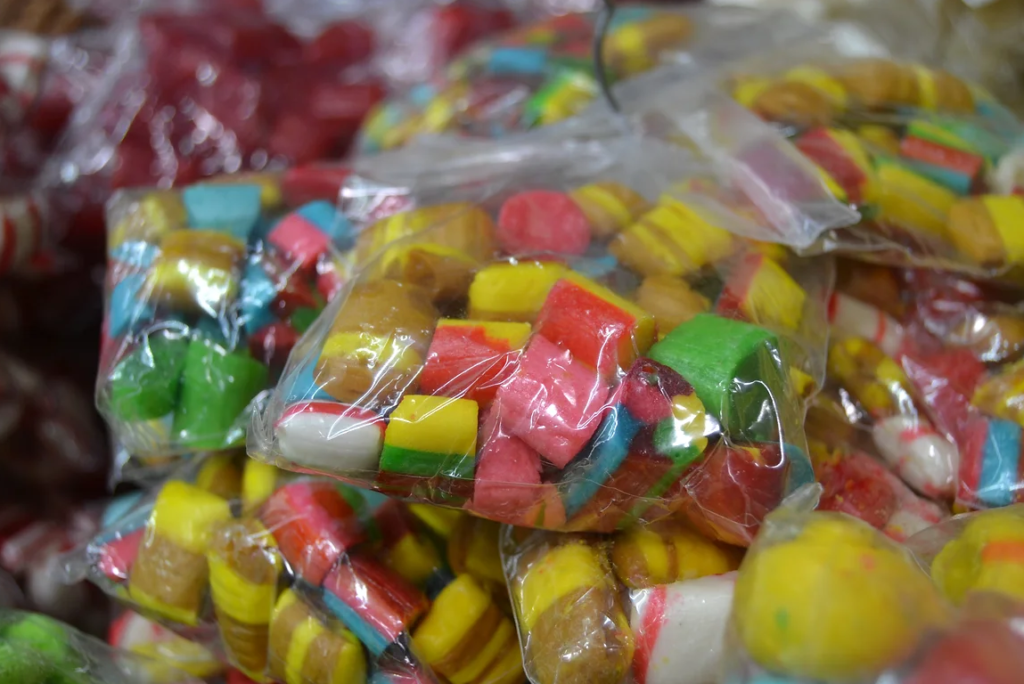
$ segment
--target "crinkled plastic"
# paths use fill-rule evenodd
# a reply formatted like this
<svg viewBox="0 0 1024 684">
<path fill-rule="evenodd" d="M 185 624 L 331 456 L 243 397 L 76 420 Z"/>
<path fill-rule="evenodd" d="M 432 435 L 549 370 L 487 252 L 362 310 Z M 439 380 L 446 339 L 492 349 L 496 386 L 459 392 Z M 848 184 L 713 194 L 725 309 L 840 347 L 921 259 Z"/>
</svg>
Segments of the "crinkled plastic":
<svg viewBox="0 0 1024 684">
<path fill-rule="evenodd" d="M 656 684 L 710 684 L 716 681 L 721 662 L 725 630 L 734 591 L 735 572 L 744 551 L 712 542 L 674 518 L 602 538 L 531 531 L 505 526 L 502 537 L 502 556 L 519 630 L 526 673 L 534 684 L 618 684 L 629 682 Z"/>
<path fill-rule="evenodd" d="M 871 681 L 888 669 L 904 662 L 930 632 L 948 623 L 950 611 L 942 596 L 908 551 L 862 521 L 841 514 L 826 512 L 803 512 L 796 506 L 771 514 L 744 560 L 737 577 L 729 630 L 730 654 L 725 682 L 850 682 Z"/>
<path fill-rule="evenodd" d="M 0 613 L 0 681 L 4 684 L 29 684 L 33 682 L 60 682 L 70 684 L 135 684 L 152 681 L 147 676 L 155 662 L 137 655 L 113 649 L 102 642 L 42 615 L 2 609 Z M 201 684 L 201 680 L 194 678 L 183 672 L 178 672 L 164 682 L 175 684 Z"/>
<path fill-rule="evenodd" d="M 1024 130 L 1019 121 L 987 92 L 947 72 L 918 64 L 893 61 L 884 52 L 854 56 L 822 41 L 800 43 L 723 69 L 724 86 L 740 102 L 765 119 L 778 125 L 799 151 L 813 162 L 836 197 L 858 209 L 862 220 L 855 225 L 826 233 L 815 249 L 848 252 L 866 260 L 956 269 L 982 276 L 1013 275 L 1020 259 L 1014 217 L 1024 209 L 1019 196 L 1003 196 L 992 174 Z M 755 171 L 771 192 L 788 192 L 788 177 L 748 155 L 734 155 Z"/>
<path fill-rule="evenodd" d="M 576 13 L 554 17 L 504 34 L 474 47 L 450 65 L 444 78 L 418 84 L 402 94 L 378 105 L 364 124 L 359 145 L 363 151 L 380 151 L 403 145 L 421 136 L 445 133 L 474 137 L 496 137 L 560 122 L 580 112 L 601 95 L 599 81 L 594 68 L 594 35 L 599 13 Z M 684 9 L 631 4 L 617 9 L 605 40 L 603 56 L 609 81 L 628 79 L 665 61 L 685 64 L 692 70 L 751 53 L 760 47 L 775 45 L 807 29 L 794 15 L 699 7 Z"/>
<path fill-rule="evenodd" d="M 439 677 L 455 682 L 470 676 L 484 684 L 523 682 L 515 629 L 500 598 L 498 586 L 503 590 L 495 524 L 484 527 L 457 520 L 449 545 L 420 520 L 446 518 L 412 510 L 401 502 L 323 479 L 296 478 L 258 462 L 222 454 L 198 460 L 124 513 L 111 512 L 109 526 L 85 547 L 66 557 L 69 582 L 87 576 L 117 597 L 183 635 L 205 637 L 218 633 L 227 660 L 252 680 L 310 684 L 344 684 L 382 681 L 435 683 Z"/>
<path fill-rule="evenodd" d="M 148 190 L 118 194 L 109 208 L 108 267 L 103 349 L 97 385 L 97 406 L 130 454 L 151 462 L 194 451 L 224 448 L 243 444 L 250 403 L 274 384 L 295 342 L 348 276 L 341 252 L 352 246 L 353 232 L 347 220 L 336 212 L 334 202 L 317 199 L 298 205 L 287 204 L 291 195 L 317 191 L 316 182 L 328 181 L 341 170 L 299 171 L 280 176 L 233 176 L 175 191 Z"/>
<path fill-rule="evenodd" d="M 360 231 L 355 252 L 361 275 L 334 301 L 296 347 L 275 393 L 254 415 L 247 448 L 251 456 L 282 467 L 324 474 L 393 496 L 462 508 L 498 521 L 554 529 L 613 530 L 637 519 L 656 519 L 681 506 L 700 527 L 728 542 L 747 544 L 764 514 L 812 475 L 804 441 L 802 392 L 814 392 L 821 369 L 830 263 L 800 261 L 781 247 L 737 238 L 726 230 L 729 224 L 675 194 L 661 194 L 675 182 L 701 179 L 679 154 L 638 138 L 609 143 L 519 146 L 471 144 L 445 164 L 417 165 L 434 150 L 421 146 L 367 163 L 343 190 L 343 200 Z"/>
</svg>

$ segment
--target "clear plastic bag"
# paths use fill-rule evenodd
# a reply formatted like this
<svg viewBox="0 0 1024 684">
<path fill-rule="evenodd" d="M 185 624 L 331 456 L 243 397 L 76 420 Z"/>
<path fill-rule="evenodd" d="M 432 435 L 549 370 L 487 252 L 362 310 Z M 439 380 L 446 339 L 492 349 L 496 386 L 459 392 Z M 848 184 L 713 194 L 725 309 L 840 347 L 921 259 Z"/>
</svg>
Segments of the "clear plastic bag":
<svg viewBox="0 0 1024 684">
<path fill-rule="evenodd" d="M 163 667 L 169 678 L 163 681 L 175 684 L 201 684 L 201 680 L 138 655 L 109 648 L 106 644 L 42 615 L 6 610 L 0 612 L 0 681 L 20 684 L 33 682 L 56 681 L 80 684 L 133 684 L 150 681 L 149 674 L 154 667 Z"/>
<path fill-rule="evenodd" d="M 537 532 L 505 526 L 502 535 L 502 555 L 518 626 L 527 676 L 536 684 L 619 684 L 632 681 L 653 684 L 709 684 L 717 680 L 735 576 L 743 550 L 722 546 L 703 537 L 678 520 L 664 520 L 648 528 L 639 527 L 605 538 Z"/>
<path fill-rule="evenodd" d="M 598 13 L 572 13 L 545 19 L 477 45 L 452 63 L 445 78 L 418 84 L 406 92 L 378 105 L 364 124 L 359 145 L 364 152 L 393 149 L 421 136 L 445 133 L 481 138 L 496 137 L 560 122 L 580 112 L 601 96 L 593 61 L 595 29 Z M 807 29 L 795 16 L 782 12 L 772 13 L 698 7 L 682 9 L 640 4 L 618 8 L 604 42 L 604 59 L 610 81 L 632 78 L 662 62 L 682 63 L 692 70 L 751 53 L 760 47 L 777 44 Z"/>
<path fill-rule="evenodd" d="M 861 259 L 903 265 L 951 268 L 983 276 L 1011 275 L 1018 264 L 1014 214 L 1024 208 L 1019 197 L 1001 195 L 991 174 L 1024 130 L 1019 121 L 988 93 L 950 73 L 918 64 L 895 61 L 884 52 L 856 54 L 822 40 L 806 41 L 725 67 L 719 75 L 726 88 L 739 102 L 778 127 L 814 165 L 836 196 L 858 210 L 862 220 L 853 226 L 828 232 L 812 250 L 847 252 Z M 764 166 L 759 176 L 769 189 L 777 190 L 781 181 Z"/>
<path fill-rule="evenodd" d="M 369 161 L 342 192 L 347 212 L 361 229 L 355 252 L 361 274 L 300 341 L 272 398 L 255 413 L 247 447 L 251 456 L 282 467 L 318 472 L 391 495 L 470 510 L 493 520 L 554 529 L 609 530 L 683 506 L 695 522 L 733 544 L 748 542 L 762 516 L 811 475 L 802 432 L 803 405 L 797 389 L 813 392 L 822 369 L 830 263 L 798 260 L 781 247 L 737 238 L 716 217 L 666 191 L 675 182 L 698 177 L 693 164 L 652 142 L 629 138 L 607 143 L 551 143 L 509 147 L 491 143 L 469 145 L 445 164 L 420 162 L 435 151 L 427 145 Z"/>
<path fill-rule="evenodd" d="M 370 682 L 371 674 L 399 681 L 434 683 L 439 676 L 452 681 L 476 672 L 488 684 L 522 681 L 522 669 L 514 627 L 499 593 L 504 587 L 497 558 L 497 526 L 481 528 L 457 520 L 450 545 L 420 520 L 430 513 L 415 513 L 401 502 L 326 480 L 297 478 L 255 461 L 219 455 L 197 460 L 124 513 L 110 516 L 110 524 L 86 546 L 68 555 L 65 565 L 69 582 L 86 576 L 116 597 L 181 634 L 205 640 L 218 633 L 227 661 L 253 680 L 323 684 Z"/>
<path fill-rule="evenodd" d="M 347 219 L 337 214 L 334 203 L 320 199 L 297 206 L 286 204 L 285 196 L 307 194 L 315 176 L 309 175 L 294 182 L 278 176 L 228 177 L 176 191 L 149 190 L 119 194 L 109 205 L 108 267 L 103 349 L 97 386 L 97 404 L 119 441 L 135 456 L 152 463 L 196 450 L 213 450 L 242 444 L 249 419 L 248 406 L 275 382 L 294 344 L 348 277 L 342 251 L 352 246 L 353 234 Z M 331 170 L 323 170 L 320 177 L 330 179 Z"/>
<path fill-rule="evenodd" d="M 950 618 L 950 610 L 935 587 L 907 550 L 861 521 L 838 513 L 807 512 L 814 504 L 808 499 L 771 514 L 744 560 L 737 579 L 729 630 L 730 654 L 725 682 L 835 682 L 872 681 L 891 667 L 901 664 L 932 630 L 943 627 Z"/>
</svg>

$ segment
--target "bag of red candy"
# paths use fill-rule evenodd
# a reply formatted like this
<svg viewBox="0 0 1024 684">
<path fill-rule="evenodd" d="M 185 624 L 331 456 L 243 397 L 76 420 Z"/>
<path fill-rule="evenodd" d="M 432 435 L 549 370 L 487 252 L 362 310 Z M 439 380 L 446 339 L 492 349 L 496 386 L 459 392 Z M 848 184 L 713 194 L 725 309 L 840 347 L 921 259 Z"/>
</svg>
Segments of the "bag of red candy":
<svg viewBox="0 0 1024 684">
<path fill-rule="evenodd" d="M 148 463 L 191 452 L 232 447 L 243 443 L 251 401 L 274 384 L 294 344 L 348 275 L 341 253 L 353 243 L 349 222 L 337 213 L 334 202 L 344 169 L 298 168 L 287 173 L 228 177 L 175 190 L 126 191 L 112 199 L 109 211 L 108 266 L 103 349 L 96 392 L 98 408 L 129 453 Z"/>
<path fill-rule="evenodd" d="M 342 190 L 343 203 L 359 233 L 354 254 L 362 272 L 299 342 L 272 397 L 255 412 L 247 446 L 251 456 L 282 467 L 324 474 L 393 496 L 461 508 L 494 520 L 555 529 L 610 530 L 679 509 L 711 535 L 738 544 L 748 543 L 762 516 L 811 474 L 803 433 L 803 392 L 812 392 L 823 369 L 825 300 L 830 276 L 828 260 L 808 264 L 780 247 L 731 235 L 729 214 L 710 212 L 672 192 L 673 183 L 715 177 L 697 163 L 654 141 L 628 137 L 601 143 L 538 141 L 531 145 L 464 144 L 442 164 L 429 145 L 366 160 Z"/>
<path fill-rule="evenodd" d="M 498 554 L 497 525 L 463 516 L 455 519 L 335 482 L 305 477 L 297 478 L 242 456 L 221 454 L 196 461 L 124 511 L 112 510 L 107 527 L 84 548 L 68 557 L 69 580 L 87 576 L 136 610 L 183 635 L 205 639 L 218 635 L 226 661 L 254 680 L 316 684 L 360 684 L 367 681 L 436 682 L 435 675 L 454 682 L 473 672 L 483 684 L 522 682 L 523 674 L 513 621 L 507 616 L 507 601 Z"/>
</svg>

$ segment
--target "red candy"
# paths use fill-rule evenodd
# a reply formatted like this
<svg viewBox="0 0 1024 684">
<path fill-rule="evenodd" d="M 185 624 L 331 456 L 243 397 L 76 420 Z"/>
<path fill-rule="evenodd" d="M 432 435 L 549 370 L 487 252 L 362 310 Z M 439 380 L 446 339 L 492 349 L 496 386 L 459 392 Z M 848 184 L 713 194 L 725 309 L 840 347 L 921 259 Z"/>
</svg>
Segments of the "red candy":
<svg viewBox="0 0 1024 684">
<path fill-rule="evenodd" d="M 587 251 L 590 241 L 590 227 L 585 215 L 567 194 L 553 191 L 536 190 L 517 193 L 504 202 L 499 214 L 497 237 L 502 249 L 511 254 L 523 254 L 541 252 L 580 255 Z"/>
<path fill-rule="evenodd" d="M 472 509 L 490 517 L 512 523 L 518 520 L 524 511 L 539 501 L 542 465 L 540 455 L 519 438 L 502 433 L 497 423 L 497 412 L 492 410 L 487 413 L 482 422 L 480 443 L 481 447 L 475 472 L 475 483 Z"/>
<path fill-rule="evenodd" d="M 420 377 L 420 387 L 423 394 L 462 397 L 476 401 L 482 405 L 490 404 L 503 381 L 510 376 L 520 350 L 511 348 L 507 340 L 488 336 L 486 323 L 478 326 L 468 325 L 439 324 L 432 339 L 426 362 Z"/>
<path fill-rule="evenodd" d="M 299 339 L 299 334 L 285 321 L 276 321 L 260 329 L 249 338 L 249 348 L 252 356 L 272 368 L 279 369 L 283 368 L 292 349 Z"/>
<path fill-rule="evenodd" d="M 380 634 L 394 641 L 415 622 L 428 608 L 427 598 L 398 574 L 368 557 L 353 553 L 345 562 L 338 565 L 325 580 L 324 588 L 336 596 Z"/>
<path fill-rule="evenodd" d="M 646 425 L 652 425 L 672 416 L 673 397 L 693 395 L 693 387 L 674 370 L 648 358 L 640 358 L 633 365 L 623 381 L 622 402 L 631 415 Z"/>
<path fill-rule="evenodd" d="M 845 513 L 858 518 L 880 530 L 884 529 L 900 505 L 896 492 L 876 471 L 883 467 L 868 456 L 858 453 L 854 453 L 825 468 L 826 472 L 818 475 L 825 488 L 819 509 Z"/>
<path fill-rule="evenodd" d="M 956 631 L 943 637 L 929 649 L 923 660 L 902 683 L 906 684 L 1018 684 L 1024 671 L 1024 641 L 1009 625 L 999 621 L 969 621 L 959 626 Z"/>
<path fill-rule="evenodd" d="M 332 567 L 346 550 L 363 540 L 365 533 L 353 510 L 334 486 L 323 482 L 297 482 L 278 489 L 265 503 L 261 512 L 261 520 L 277 541 L 283 556 L 299 576 L 313 585 L 319 585 Z"/>
</svg>

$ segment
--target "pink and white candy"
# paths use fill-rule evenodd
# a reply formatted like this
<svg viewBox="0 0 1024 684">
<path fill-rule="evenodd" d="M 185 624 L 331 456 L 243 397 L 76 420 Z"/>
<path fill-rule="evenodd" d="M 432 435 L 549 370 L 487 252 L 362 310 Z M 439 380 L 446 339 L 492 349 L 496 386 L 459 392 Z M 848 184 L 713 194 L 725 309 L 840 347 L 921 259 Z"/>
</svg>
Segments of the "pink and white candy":
<svg viewBox="0 0 1024 684">
<path fill-rule="evenodd" d="M 882 349 L 885 354 L 895 358 L 899 353 L 904 337 L 904 327 L 893 318 L 877 308 L 844 294 L 836 292 L 832 296 L 828 308 L 830 325 L 849 335 L 868 339 Z"/>
<path fill-rule="evenodd" d="M 386 421 L 374 412 L 331 401 L 310 401 L 292 405 L 286 410 L 276 426 L 278 442 L 282 455 L 297 465 L 337 473 L 360 471 L 377 472 L 382 449 Z"/>
<path fill-rule="evenodd" d="M 939 434 L 926 418 L 908 415 L 899 415 L 879 420 L 873 427 L 872 432 L 875 444 L 885 460 L 908 485 L 918 492 L 933 498 L 944 498 L 954 494 L 959 463 L 959 454 L 956 446 Z"/>
</svg>

